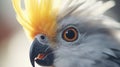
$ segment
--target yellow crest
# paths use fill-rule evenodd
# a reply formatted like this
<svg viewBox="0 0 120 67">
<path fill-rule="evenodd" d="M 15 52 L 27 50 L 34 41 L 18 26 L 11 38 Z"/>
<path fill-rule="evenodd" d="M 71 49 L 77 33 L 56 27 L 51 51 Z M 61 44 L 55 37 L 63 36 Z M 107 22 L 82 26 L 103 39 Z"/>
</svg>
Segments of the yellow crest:
<svg viewBox="0 0 120 67">
<path fill-rule="evenodd" d="M 17 19 L 18 21 L 23 27 L 27 35 L 31 37 L 29 38 L 32 38 L 33 39 L 36 35 L 41 33 L 47 35 L 49 37 L 53 37 L 55 35 L 56 27 L 56 23 L 57 9 L 54 9 L 53 6 L 53 1 L 55 0 L 24 0 L 24 6 L 25 4 L 24 10 L 21 6 L 21 0 L 12 0 L 13 5 L 17 15 Z"/>
</svg>

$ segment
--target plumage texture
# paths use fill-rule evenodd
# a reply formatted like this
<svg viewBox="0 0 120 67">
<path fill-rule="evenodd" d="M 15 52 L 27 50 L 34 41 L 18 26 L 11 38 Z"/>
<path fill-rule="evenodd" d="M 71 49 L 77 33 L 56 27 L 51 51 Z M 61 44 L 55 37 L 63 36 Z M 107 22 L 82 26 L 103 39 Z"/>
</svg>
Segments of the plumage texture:
<svg viewBox="0 0 120 67">
<path fill-rule="evenodd" d="M 97 20 L 91 19 L 87 19 L 83 20 L 83 18 L 78 18 L 71 16 L 73 17 L 67 17 L 61 20 L 63 21 L 59 22 L 61 24 L 58 30 L 58 34 L 56 40 L 57 38 L 57 47 L 54 51 L 56 58 L 54 62 L 55 67 L 74 67 L 72 66 L 79 67 L 120 67 L 120 49 L 120 44 L 117 40 L 112 33 L 116 33 L 114 32 L 116 29 L 109 27 L 106 26 L 102 24 L 102 19 Z M 63 32 L 65 28 L 69 27 L 69 24 L 70 22 L 70 25 L 76 27 L 78 29 L 79 33 L 79 39 L 77 41 L 73 42 L 67 42 L 62 39 L 61 40 L 61 36 L 62 30 Z M 69 22 L 67 23 L 65 25 L 65 22 Z M 74 22 L 74 23 L 71 22 L 75 21 Z M 117 54 L 116 52 L 117 50 Z M 105 20 L 105 17 L 104 18 Z M 99 22 L 101 23 L 98 23 Z"/>
<path fill-rule="evenodd" d="M 14 8 L 17 14 L 17 19 L 19 22 L 23 27 L 26 33 L 29 37 L 33 39 L 37 34 L 41 33 L 45 34 L 50 37 L 53 37 L 54 36 L 56 31 L 57 19 L 63 18 L 65 16 L 72 13 L 80 16 L 94 16 L 103 14 L 104 12 L 114 5 L 113 1 L 111 1 L 104 3 L 102 1 L 90 0 L 92 1 L 88 0 L 65 0 L 67 1 L 61 0 L 62 1 L 58 0 L 59 1 L 51 0 L 25 0 L 24 2 L 25 8 L 22 8 L 21 5 L 21 0 L 12 0 Z"/>
<path fill-rule="evenodd" d="M 24 10 L 21 6 L 21 0 L 12 0 L 13 4 L 14 7 L 17 14 L 17 19 L 19 22 L 23 27 L 25 31 L 28 35 L 30 37 L 33 39 L 37 34 L 41 33 L 45 34 L 50 37 L 54 37 L 52 36 L 55 35 L 56 23 L 57 10 L 58 10 L 57 8 L 53 8 L 54 4 L 53 6 L 53 1 L 55 0 L 24 0 L 25 9 L 24 7 Z"/>
<path fill-rule="evenodd" d="M 120 24 L 116 21 L 109 17 L 104 15 L 105 12 L 116 4 L 114 2 L 113 0 L 109 0 L 104 2 L 104 0 L 57 0 L 56 2 L 53 0 L 29 0 L 25 0 L 26 9 L 28 13 L 21 11 L 19 4 L 20 4 L 19 1 L 21 0 L 13 0 L 13 4 L 15 9 L 16 10 L 18 19 L 21 24 L 25 30 L 26 31 L 27 31 L 33 39 L 35 35 L 40 34 L 46 34 L 49 36 L 47 37 L 55 36 L 51 38 L 55 40 L 52 40 L 54 41 L 47 43 L 54 49 L 55 59 L 53 66 L 56 67 L 120 67 L 120 44 L 116 37 L 115 36 L 116 31 L 119 31 L 120 29 Z M 73 42 L 68 42 L 63 39 L 62 36 L 63 31 L 69 27 L 73 27 L 77 29 L 79 35 L 77 40 Z M 54 8 L 58 8 L 52 11 L 52 13 L 48 14 L 50 9 L 52 8 L 48 9 L 48 13 L 42 11 L 42 7 L 38 5 L 45 4 L 44 1 L 50 5 L 54 4 Z M 50 20 L 50 22 L 44 22 L 45 27 L 44 25 L 43 27 L 42 25 L 43 22 L 40 21 L 47 21 Z M 46 6 L 44 5 L 44 9 L 47 11 L 48 6 Z M 50 18 L 46 18 L 46 14 L 50 16 L 48 17 Z M 32 19 L 35 21 L 33 22 L 28 19 Z M 31 25 L 34 25 L 35 23 L 35 26 L 30 26 L 29 23 L 29 21 Z M 40 11 L 37 13 L 36 10 L 38 9 Z M 49 27 L 52 27 L 51 31 L 50 29 L 49 31 Z M 37 4 L 32 4 L 35 2 L 37 2 Z M 44 12 L 41 14 L 38 13 L 40 12 Z M 28 16 L 30 15 L 34 14 L 33 15 L 35 16 Z M 37 8 L 35 5 L 36 5 L 40 8 Z M 40 16 L 42 15 L 42 19 Z M 57 2 L 60 1 L 62 2 Z M 35 22 L 38 21 L 40 22 Z M 30 11 L 29 9 L 30 7 Z M 40 30 L 39 28 L 40 26 Z"/>
</svg>

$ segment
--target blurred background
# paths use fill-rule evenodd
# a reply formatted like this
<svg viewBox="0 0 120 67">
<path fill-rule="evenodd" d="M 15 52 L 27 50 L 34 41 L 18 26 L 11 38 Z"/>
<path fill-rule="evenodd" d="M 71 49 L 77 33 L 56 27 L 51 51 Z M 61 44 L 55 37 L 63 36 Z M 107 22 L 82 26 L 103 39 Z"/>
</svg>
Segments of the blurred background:
<svg viewBox="0 0 120 67">
<path fill-rule="evenodd" d="M 16 16 L 14 11 L 12 7 L 11 0 L 0 0 L 0 67 L 31 67 L 31 65 L 29 61 L 29 51 L 30 43 L 27 38 L 23 32 L 22 28 L 18 23 L 15 18 L 15 16 Z"/>
<path fill-rule="evenodd" d="M 11 0 L 0 0 L 0 67 L 31 67 L 31 65 L 29 61 L 29 53 L 30 43 L 31 43 L 27 38 L 23 31 L 22 27 L 20 26 L 16 20 L 15 15 L 15 13 L 12 7 Z M 111 11 L 106 12 L 106 14 L 112 16 L 110 17 L 116 18 L 114 19 L 120 22 L 120 0 L 115 0 L 116 2 L 116 6 L 110 10 Z"/>
</svg>

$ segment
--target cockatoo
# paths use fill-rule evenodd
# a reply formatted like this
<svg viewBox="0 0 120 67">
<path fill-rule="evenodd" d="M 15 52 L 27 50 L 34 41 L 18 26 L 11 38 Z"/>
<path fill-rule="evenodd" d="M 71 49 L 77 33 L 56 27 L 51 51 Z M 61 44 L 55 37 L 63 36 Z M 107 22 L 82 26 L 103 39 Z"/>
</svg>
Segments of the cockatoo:
<svg viewBox="0 0 120 67">
<path fill-rule="evenodd" d="M 120 44 L 119 40 L 115 37 L 114 33 L 120 29 L 120 24 L 116 21 L 109 17 L 103 14 L 107 11 L 107 10 L 114 6 L 115 4 L 113 0 L 24 0 L 24 6 L 21 6 L 21 0 L 12 0 L 13 6 L 17 15 L 17 19 L 21 25 L 22 25 L 24 30 L 27 35 L 33 42 L 30 49 L 30 60 L 33 67 L 35 67 L 35 62 L 41 66 L 62 67 L 120 67 Z"/>
</svg>

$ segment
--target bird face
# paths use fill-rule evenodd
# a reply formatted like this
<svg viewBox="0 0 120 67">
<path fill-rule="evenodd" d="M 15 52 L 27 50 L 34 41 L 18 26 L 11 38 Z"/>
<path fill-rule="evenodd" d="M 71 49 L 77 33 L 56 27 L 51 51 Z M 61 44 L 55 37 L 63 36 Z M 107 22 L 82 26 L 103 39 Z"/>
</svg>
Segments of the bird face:
<svg viewBox="0 0 120 67">
<path fill-rule="evenodd" d="M 34 67 L 35 65 L 34 66 L 34 61 L 36 61 L 39 65 L 48 66 L 53 65 L 54 60 L 55 56 L 54 52 L 55 52 L 56 49 L 63 45 L 66 46 L 71 45 L 78 42 L 79 41 L 80 41 L 79 37 L 80 37 L 79 29 L 77 27 L 76 28 L 74 24 L 70 24 L 66 25 L 66 26 L 62 28 L 63 27 L 58 28 L 57 34 L 56 35 L 53 39 L 53 40 L 51 41 L 55 43 L 51 43 L 47 36 L 42 34 L 37 35 L 35 38 L 35 39 L 32 44 L 30 52 L 30 56 L 31 62 L 33 66 Z M 62 19 L 59 23 L 62 23 Z M 67 21 L 65 20 L 63 19 L 63 21 Z M 55 45 L 57 46 L 54 46 Z"/>
<path fill-rule="evenodd" d="M 70 16 L 68 17 L 64 17 L 66 18 L 62 19 L 59 21 L 58 22 L 59 25 L 57 29 L 57 33 L 55 37 L 53 38 L 52 42 L 55 42 L 51 44 L 51 40 L 47 38 L 48 37 L 40 34 L 36 36 L 35 41 L 32 45 L 31 47 L 30 58 L 33 65 L 33 67 L 34 67 L 34 59 L 39 65 L 46 66 L 64 67 L 88 67 L 101 66 L 103 63 L 104 65 L 104 61 L 111 63 L 114 63 L 107 59 L 110 57 L 107 55 L 115 56 L 114 51 L 113 53 L 112 48 L 115 49 L 118 47 L 119 47 L 116 42 L 111 35 L 109 29 L 108 29 L 103 25 L 100 23 L 93 23 L 101 20 L 87 20 L 87 19 L 83 21 L 83 19 L 82 18 L 72 17 L 74 16 Z M 105 66 L 109 65 L 106 63 L 105 63 L 106 65 Z M 99 62 L 101 65 L 97 64 Z"/>
<path fill-rule="evenodd" d="M 55 51 L 60 49 L 61 51 L 60 47 L 69 47 L 66 49 L 69 50 L 68 48 L 73 47 L 79 45 L 81 41 L 83 36 L 81 34 L 78 27 L 76 27 L 76 24 L 72 24 L 72 22 L 73 20 L 73 22 L 77 23 L 78 21 L 76 22 L 75 20 L 77 19 L 71 17 L 63 19 L 62 19 L 57 23 L 61 23 L 60 24 L 57 29 L 58 29 L 57 32 L 56 36 L 53 38 L 52 43 L 51 40 L 47 38 L 48 37 L 42 34 L 37 35 L 35 38 L 35 39 L 32 44 L 30 52 L 30 56 L 31 62 L 33 66 L 34 67 L 34 61 L 36 61 L 39 65 L 48 66 L 54 65 L 55 58 L 57 57 L 56 53 L 57 52 Z M 63 22 L 69 22 L 69 24 L 63 25 Z M 66 56 L 68 55 L 69 57 L 69 54 L 66 54 Z M 72 21 L 70 20 L 72 19 Z M 55 45 L 57 46 L 54 46 Z"/>
</svg>

